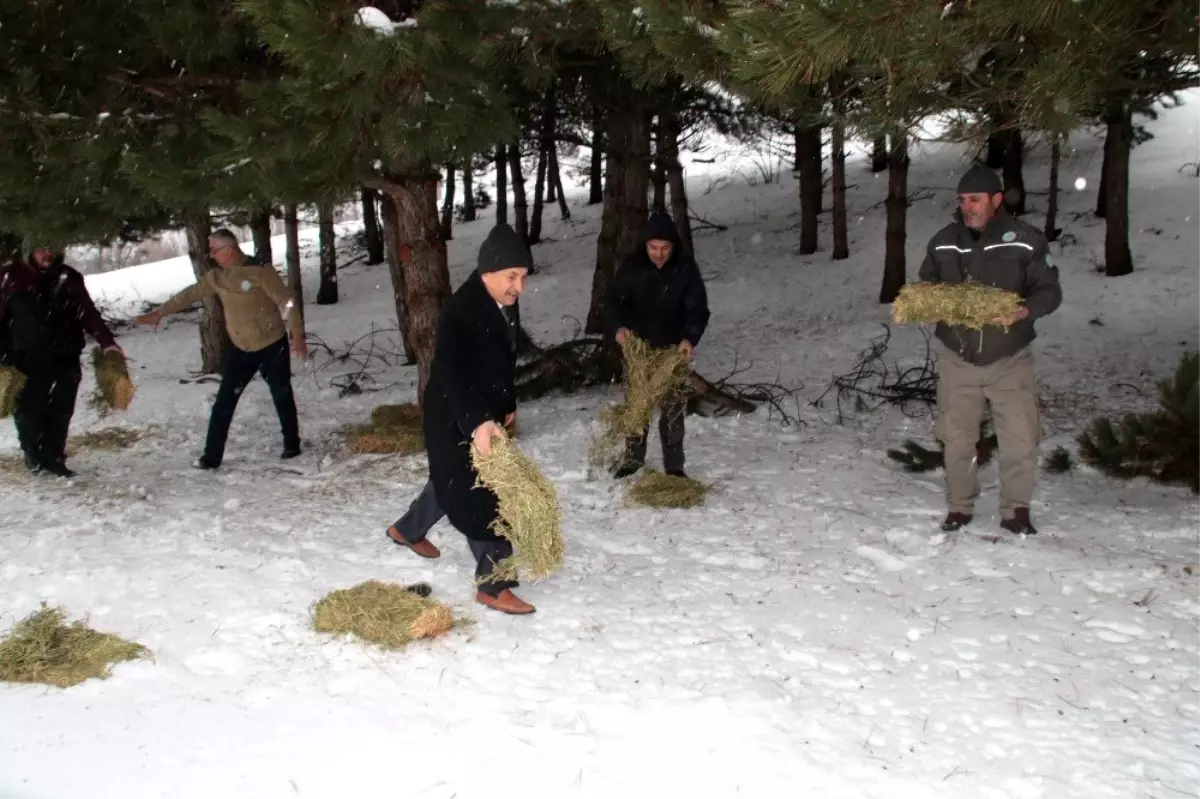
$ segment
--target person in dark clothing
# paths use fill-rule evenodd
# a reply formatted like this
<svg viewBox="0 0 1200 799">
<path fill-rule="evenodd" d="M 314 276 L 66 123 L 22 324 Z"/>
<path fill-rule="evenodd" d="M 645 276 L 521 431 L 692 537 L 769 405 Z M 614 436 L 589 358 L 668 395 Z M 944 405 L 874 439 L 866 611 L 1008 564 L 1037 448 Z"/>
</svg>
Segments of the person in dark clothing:
<svg viewBox="0 0 1200 799">
<path fill-rule="evenodd" d="M 14 419 L 26 467 L 32 472 L 71 478 L 75 473 L 66 466 L 66 443 L 81 380 L 80 356 L 85 346 L 85 334 L 94 339 L 105 351 L 122 352 L 89 295 L 82 274 L 64 263 L 63 256 L 48 248 L 36 248 L 25 263 L 17 258 L 0 270 L 0 360 L 25 374 L 27 381 L 14 408 Z"/>
<path fill-rule="evenodd" d="M 999 448 L 1001 527 L 1014 534 L 1036 534 L 1029 508 L 1035 484 L 1040 427 L 1037 386 L 1031 345 L 1035 337 L 1034 321 L 1055 311 L 1062 302 L 1062 290 L 1045 235 L 1035 228 L 1008 215 L 1003 208 L 1003 187 L 995 172 L 979 164 L 964 174 L 957 189 L 958 205 L 955 221 L 938 232 L 930 241 L 919 274 L 921 281 L 940 283 L 976 282 L 1017 293 L 1025 302 L 1017 312 L 976 330 L 939 322 L 935 334 L 944 347 L 939 357 L 935 431 L 944 448 L 948 512 L 941 529 L 954 533 L 973 521 L 973 505 L 980 492 L 975 451 L 986 405 L 990 405 Z"/>
<path fill-rule="evenodd" d="M 476 561 L 477 601 L 490 608 L 515 615 L 533 612 L 534 608 L 511 592 L 517 582 L 490 579 L 495 565 L 513 553 L 511 544 L 491 529 L 498 516 L 498 499 L 492 491 L 478 484 L 478 475 L 470 461 L 470 446 L 490 455 L 493 438 L 504 436 L 502 425 L 515 413 L 516 328 L 511 309 L 522 292 L 532 257 L 511 226 L 499 223 L 491 231 L 479 250 L 477 269 L 454 294 L 441 313 L 435 344 L 435 352 L 423 398 L 423 421 L 430 475 L 436 502 L 456 528 L 465 535 Z"/>
<path fill-rule="evenodd" d="M 630 335 L 636 335 L 655 348 L 678 347 L 690 360 L 705 331 L 710 317 L 705 286 L 696 261 L 680 250 L 680 240 L 673 219 L 664 211 L 656 210 L 649 217 L 644 230 L 641 249 L 627 258 L 620 267 L 605 301 L 605 312 L 610 332 L 621 347 Z M 662 444 L 664 472 L 676 476 L 684 476 L 685 403 L 670 402 L 660 409 L 659 431 Z M 617 479 L 632 475 L 644 465 L 649 427 L 641 435 L 627 440 L 624 459 L 613 472 Z"/>
</svg>

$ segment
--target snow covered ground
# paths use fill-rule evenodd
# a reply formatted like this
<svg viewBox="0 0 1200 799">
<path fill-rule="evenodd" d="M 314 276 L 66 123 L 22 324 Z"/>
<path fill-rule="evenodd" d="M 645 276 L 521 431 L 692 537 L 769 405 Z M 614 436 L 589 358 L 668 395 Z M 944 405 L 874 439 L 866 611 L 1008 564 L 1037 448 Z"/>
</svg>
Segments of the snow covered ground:
<svg viewBox="0 0 1200 799">
<path fill-rule="evenodd" d="M 521 407 L 521 444 L 560 489 L 569 554 L 562 573 L 520 591 L 540 609 L 533 617 L 509 618 L 473 605 L 466 542 L 446 524 L 432 533 L 444 557 L 423 562 L 382 537 L 425 480 L 423 458 L 348 457 L 336 432 L 380 403 L 412 400 L 413 370 L 396 367 L 377 374 L 376 392 L 340 398 L 322 357 L 295 378 L 307 451 L 299 462 L 278 462 L 279 432 L 264 384 L 251 385 L 236 416 L 225 468 L 214 474 L 193 471 L 215 385 L 180 381 L 199 361 L 194 318 L 121 335 L 141 389 L 130 412 L 104 421 L 81 406 L 75 433 L 115 424 L 146 429 L 151 436 L 126 452 L 74 454 L 74 483 L 0 474 L 0 631 L 47 600 L 153 649 L 155 660 L 118 666 L 112 678 L 66 690 L 0 685 L 0 797 L 644 797 L 979 797 L 983 799 L 1116 799 L 1200 796 L 1200 654 L 1196 500 L 1186 490 L 1112 481 L 1084 468 L 1042 479 L 1033 511 L 1042 536 L 998 543 L 935 533 L 943 509 L 940 475 L 907 476 L 883 452 L 908 437 L 930 440 L 929 421 L 882 410 L 836 422 L 833 409 L 808 406 L 886 323 L 890 310 L 875 303 L 882 264 L 884 179 L 851 160 L 852 260 L 796 256 L 796 183 L 748 184 L 754 160 L 731 153 L 689 171 L 696 212 L 728 229 L 696 233 L 714 315 L 696 366 L 713 377 L 749 366 L 741 378 L 801 387 L 796 409 L 807 425 L 783 428 L 764 411 L 735 419 L 688 419 L 689 472 L 716 485 L 702 508 L 668 512 L 626 508 L 618 485 L 583 473 L 589 425 L 614 391 L 548 399 Z M 1094 206 L 1101 156 L 1095 137 L 1076 135 L 1062 167 L 1067 191 L 1061 220 L 1071 239 L 1054 249 L 1066 292 L 1063 308 L 1039 324 L 1038 358 L 1047 426 L 1044 451 L 1064 443 L 1094 414 L 1150 406 L 1149 384 L 1200 339 L 1199 184 L 1177 168 L 1197 159 L 1200 92 L 1150 125 L 1157 137 L 1134 151 L 1132 201 L 1136 273 L 1116 280 L 1097 274 L 1104 226 L 1082 212 Z M 323 593 L 368 579 L 426 581 L 472 623 L 442 639 L 390 653 L 312 633 L 307 610 Z M 566 339 L 587 310 L 599 209 L 576 207 L 569 223 L 551 214 L 522 319 L 542 342 Z M 358 264 L 343 270 L 339 305 L 306 307 L 310 332 L 335 348 L 395 323 L 386 269 Z M 910 212 L 910 278 L 930 235 L 949 217 L 962 151 L 931 143 L 917 151 L 910 186 L 932 190 Z M 89 277 L 89 286 L 119 311 L 162 298 L 191 281 L 186 259 Z M 488 221 L 458 226 L 450 251 L 455 285 L 468 274 Z M 1045 204 L 1045 153 L 1035 152 L 1027 168 L 1036 225 Z M 918 330 L 896 330 L 888 354 L 918 363 L 924 348 Z M 979 528 L 997 526 L 995 467 L 985 470 Z M 15 451 L 15 435 L 4 426 L 0 449 Z"/>
</svg>

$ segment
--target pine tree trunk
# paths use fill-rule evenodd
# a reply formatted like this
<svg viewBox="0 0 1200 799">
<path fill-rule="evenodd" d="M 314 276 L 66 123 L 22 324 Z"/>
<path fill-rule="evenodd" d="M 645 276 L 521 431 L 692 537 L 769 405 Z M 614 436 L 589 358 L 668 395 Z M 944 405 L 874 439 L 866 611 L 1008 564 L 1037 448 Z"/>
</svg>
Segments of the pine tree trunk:
<svg viewBox="0 0 1200 799">
<path fill-rule="evenodd" d="M 547 165 L 545 178 L 546 182 L 545 191 L 545 202 L 548 204 L 556 202 L 558 195 L 557 173 L 556 142 L 554 142 L 551 147 L 546 149 Z"/>
<path fill-rule="evenodd" d="M 299 314 L 303 324 L 304 314 L 304 297 L 299 240 L 299 232 L 298 209 L 296 205 L 291 204 L 284 207 L 285 247 L 285 256 L 287 284 L 292 295 L 295 312 Z"/>
<path fill-rule="evenodd" d="M 508 194 L 507 183 L 509 166 L 507 156 L 507 147 L 502 142 L 495 147 L 495 161 L 496 175 L 495 222 L 499 224 L 508 222 Z"/>
<path fill-rule="evenodd" d="M 528 248 L 529 240 L 529 230 L 527 196 L 523 174 L 521 149 L 518 143 L 511 143 L 508 149 L 513 198 L 513 227 L 524 244 Z"/>
<path fill-rule="evenodd" d="M 821 127 L 796 127 L 795 140 L 800 178 L 799 184 L 801 212 L 801 225 L 799 254 L 804 255 L 814 254 L 818 250 L 819 218 L 822 197 L 821 140 Z"/>
<path fill-rule="evenodd" d="M 201 345 L 201 372 L 205 374 L 220 373 L 232 345 L 226 329 L 223 308 L 218 297 L 212 296 L 203 301 L 199 325 Z M 186 234 L 188 245 L 188 253 L 195 277 L 199 280 L 214 266 L 208 256 L 208 238 L 211 232 L 211 218 L 207 209 L 203 211 L 189 214 L 185 217 Z"/>
<path fill-rule="evenodd" d="M 451 294 L 446 247 L 441 240 L 435 180 L 413 180 L 387 183 L 384 189 L 393 200 L 396 217 L 398 273 L 393 281 L 396 297 L 397 317 L 407 319 L 407 338 L 415 354 L 418 367 L 418 402 L 422 402 L 433 355 L 438 318 L 442 307 Z"/>
<path fill-rule="evenodd" d="M 440 229 L 443 242 L 452 240 L 452 233 L 456 180 L 455 167 L 452 163 L 447 168 L 446 186 L 441 212 Z"/>
<path fill-rule="evenodd" d="M 1061 156 L 1061 137 L 1052 134 L 1051 156 L 1049 174 L 1049 182 L 1048 201 L 1044 231 L 1046 239 L 1051 243 L 1057 239 L 1059 232 L 1057 228 L 1057 216 L 1059 192 L 1059 176 Z"/>
<path fill-rule="evenodd" d="M 843 260 L 849 258 L 848 235 L 848 223 L 846 199 L 845 144 L 845 101 L 843 97 L 843 80 L 841 76 L 835 76 L 830 82 L 830 90 L 834 111 L 834 115 L 831 125 L 831 164 L 833 241 L 832 260 Z"/>
<path fill-rule="evenodd" d="M 1023 166 L 1024 144 L 1020 130 L 1014 129 L 1008 132 L 1008 143 L 1003 168 L 1003 178 L 1005 201 L 1005 206 L 1008 212 L 1014 216 L 1020 216 L 1026 214 L 1026 194 L 1023 176 Z"/>
<path fill-rule="evenodd" d="M 877 173 L 882 172 L 888 169 L 888 157 L 887 136 L 879 136 L 874 139 L 871 158 L 871 173 Z"/>
<path fill-rule="evenodd" d="M 672 215 L 679 235 L 682 252 L 691 256 L 694 252 L 688 200 L 682 166 L 679 156 L 678 142 L 680 133 L 679 118 L 672 107 L 664 114 L 663 137 L 665 163 Z"/>
<path fill-rule="evenodd" d="M 463 170 L 464 205 L 463 222 L 471 222 L 476 220 L 477 216 L 473 180 L 473 172 L 472 159 L 468 157 L 465 161 L 466 165 Z"/>
<path fill-rule="evenodd" d="M 1104 148 L 1107 173 L 1106 196 L 1105 275 L 1110 277 L 1123 276 L 1133 272 L 1132 254 L 1129 245 L 1129 214 L 1128 203 L 1130 155 L 1133 135 L 1132 117 L 1127 105 L 1117 102 L 1106 117 L 1107 128 Z"/>
<path fill-rule="evenodd" d="M 1097 203 L 1095 216 L 1102 219 L 1107 217 L 1108 208 L 1107 204 L 1108 200 L 1108 190 L 1109 178 L 1111 166 L 1107 144 L 1103 149 L 1101 176 L 1098 191 Z"/>
<path fill-rule="evenodd" d="M 1005 129 L 991 130 L 988 135 L 984 162 L 987 167 L 993 169 L 1001 169 L 1007 165 L 1008 152 L 1011 145 L 1010 131 Z M 1000 125 L 1000 120 L 996 119 L 995 123 Z"/>
<path fill-rule="evenodd" d="M 591 154 L 589 176 L 589 205 L 598 204 L 604 202 L 604 192 L 605 188 L 603 159 L 605 147 L 604 134 L 604 122 L 598 110 L 593 119 L 591 146 Z"/>
<path fill-rule="evenodd" d="M 891 304 L 907 281 L 905 248 L 906 242 L 907 191 L 909 165 L 907 136 L 898 136 L 893 139 L 893 145 L 889 157 L 889 183 L 886 204 L 886 242 L 884 272 L 880 294 L 880 304 Z"/>
<path fill-rule="evenodd" d="M 600 334 L 605 331 L 604 303 L 621 259 L 635 252 L 640 245 L 640 236 L 647 217 L 647 192 L 649 187 L 651 158 L 650 151 L 649 121 L 643 100 L 631 90 L 624 112 L 615 112 L 607 118 L 603 139 L 607 145 L 608 174 L 604 186 L 604 201 L 600 233 L 597 240 L 597 260 L 585 333 Z"/>
<path fill-rule="evenodd" d="M 269 265 L 273 264 L 271 225 L 271 209 L 265 209 L 251 217 L 250 224 L 256 257 L 264 264 Z"/>
<path fill-rule="evenodd" d="M 559 167 L 556 142 L 552 142 L 549 154 L 549 170 L 551 183 L 555 188 L 555 193 L 559 206 L 561 219 L 566 220 L 571 219 L 571 214 L 563 188 L 560 168 Z"/>
<path fill-rule="evenodd" d="M 529 244 L 538 244 L 541 240 L 547 170 L 547 157 L 546 144 L 544 140 L 539 147 L 537 163 L 533 207 L 529 231 Z"/>
<path fill-rule="evenodd" d="M 666 205 L 667 175 L 667 170 L 665 154 L 665 143 L 666 133 L 664 129 L 665 121 L 665 114 L 661 112 L 657 115 L 653 128 L 653 158 L 652 189 L 653 195 L 650 208 L 655 209 L 665 209 Z"/>
<path fill-rule="evenodd" d="M 367 265 L 375 265 L 384 262 L 384 246 L 376 208 L 377 194 L 374 189 L 363 187 L 361 191 L 361 200 L 365 242 L 367 250 Z"/>
<path fill-rule="evenodd" d="M 391 194 L 381 191 L 380 195 L 381 201 L 386 258 L 391 276 L 399 329 L 405 356 L 405 365 L 417 364 L 417 357 L 409 327 L 409 315 L 406 304 L 407 291 L 405 285 L 403 266 L 401 262 L 402 254 L 401 236 L 394 198 Z"/>
<path fill-rule="evenodd" d="M 317 305 L 337 304 L 338 299 L 337 266 L 333 210 L 332 203 L 319 203 L 318 208 L 320 279 L 316 300 Z"/>
</svg>

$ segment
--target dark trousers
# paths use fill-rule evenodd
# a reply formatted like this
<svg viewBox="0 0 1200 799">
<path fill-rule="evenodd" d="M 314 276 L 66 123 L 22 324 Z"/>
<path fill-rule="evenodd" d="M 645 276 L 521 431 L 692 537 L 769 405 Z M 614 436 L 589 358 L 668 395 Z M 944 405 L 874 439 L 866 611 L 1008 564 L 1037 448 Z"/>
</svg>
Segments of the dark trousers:
<svg viewBox="0 0 1200 799">
<path fill-rule="evenodd" d="M 19 442 L 27 464 L 32 467 L 65 463 L 66 445 L 70 423 L 74 413 L 81 376 L 80 364 L 77 357 L 72 361 L 51 361 L 20 370 L 25 374 L 27 381 L 16 402 L 14 416 Z"/>
<path fill-rule="evenodd" d="M 429 532 L 445 515 L 438 502 L 432 480 L 428 480 L 405 514 L 392 525 L 407 542 L 414 543 L 425 539 Z M 495 564 L 512 554 L 512 545 L 505 539 L 494 541 L 467 540 L 477 563 L 476 578 L 485 578 L 492 573 Z M 478 590 L 493 596 L 506 588 L 513 588 L 519 584 L 515 581 L 485 581 L 478 584 Z"/>
<path fill-rule="evenodd" d="M 256 373 L 260 373 L 268 385 L 281 425 L 285 450 L 298 450 L 300 445 L 296 406 L 290 380 L 291 376 L 287 337 L 261 350 L 249 352 L 231 346 L 223 371 L 220 385 L 210 418 L 203 460 L 215 467 L 221 463 L 232 418 L 241 395 Z"/>
<path fill-rule="evenodd" d="M 665 405 L 660 409 L 659 432 L 662 447 L 664 472 L 682 471 L 685 463 L 683 444 L 685 433 L 686 402 L 682 401 Z M 631 438 L 626 441 L 625 463 L 631 465 L 643 465 L 646 457 L 649 429 L 648 425 L 640 438 Z"/>
</svg>

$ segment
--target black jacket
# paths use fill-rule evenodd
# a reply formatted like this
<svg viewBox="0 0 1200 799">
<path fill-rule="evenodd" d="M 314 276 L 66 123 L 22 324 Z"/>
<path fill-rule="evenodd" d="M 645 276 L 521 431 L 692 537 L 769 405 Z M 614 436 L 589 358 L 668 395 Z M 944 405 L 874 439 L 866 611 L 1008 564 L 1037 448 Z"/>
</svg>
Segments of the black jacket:
<svg viewBox="0 0 1200 799">
<path fill-rule="evenodd" d="M 27 371 L 46 361 L 77 361 L 85 346 L 85 334 L 89 335 L 103 347 L 114 346 L 116 342 L 87 291 L 83 276 L 59 258 L 47 268 L 39 269 L 27 263 L 16 261 L 0 269 L 0 357 Z"/>
<path fill-rule="evenodd" d="M 505 314 L 488 293 L 478 272 L 474 272 L 443 307 L 438 328 L 433 359 L 423 401 L 423 422 L 430 472 L 438 502 L 456 528 L 471 539 L 495 541 L 496 535 L 489 529 L 497 514 L 496 496 L 486 488 L 476 487 L 477 475 L 469 460 L 473 430 L 486 421 L 502 424 L 507 415 L 517 410 L 514 380 L 516 360 L 511 328 Z M 505 236 L 501 248 L 520 248 Z"/>
<path fill-rule="evenodd" d="M 989 325 L 981 331 L 939 323 L 935 334 L 944 344 L 970 363 L 986 365 L 1018 353 L 1032 342 L 1036 336 L 1034 321 L 1053 312 L 1062 302 L 1062 292 L 1058 275 L 1044 235 L 1037 229 L 1002 212 L 977 236 L 959 220 L 940 230 L 931 240 L 919 272 L 920 281 L 944 283 L 977 282 L 1014 292 L 1023 297 L 1030 315 L 1007 329 Z"/>
<path fill-rule="evenodd" d="M 613 284 L 606 297 L 604 311 L 611 336 L 624 326 L 656 348 L 677 346 L 685 338 L 693 345 L 699 344 L 710 318 L 706 289 L 697 264 L 693 258 L 681 252 L 678 234 L 671 217 L 663 211 L 656 211 L 649 217 L 637 252 L 627 257 L 616 273 Z M 652 239 L 668 240 L 674 244 L 673 254 L 661 270 L 651 262 L 646 251 L 646 242 Z"/>
</svg>

